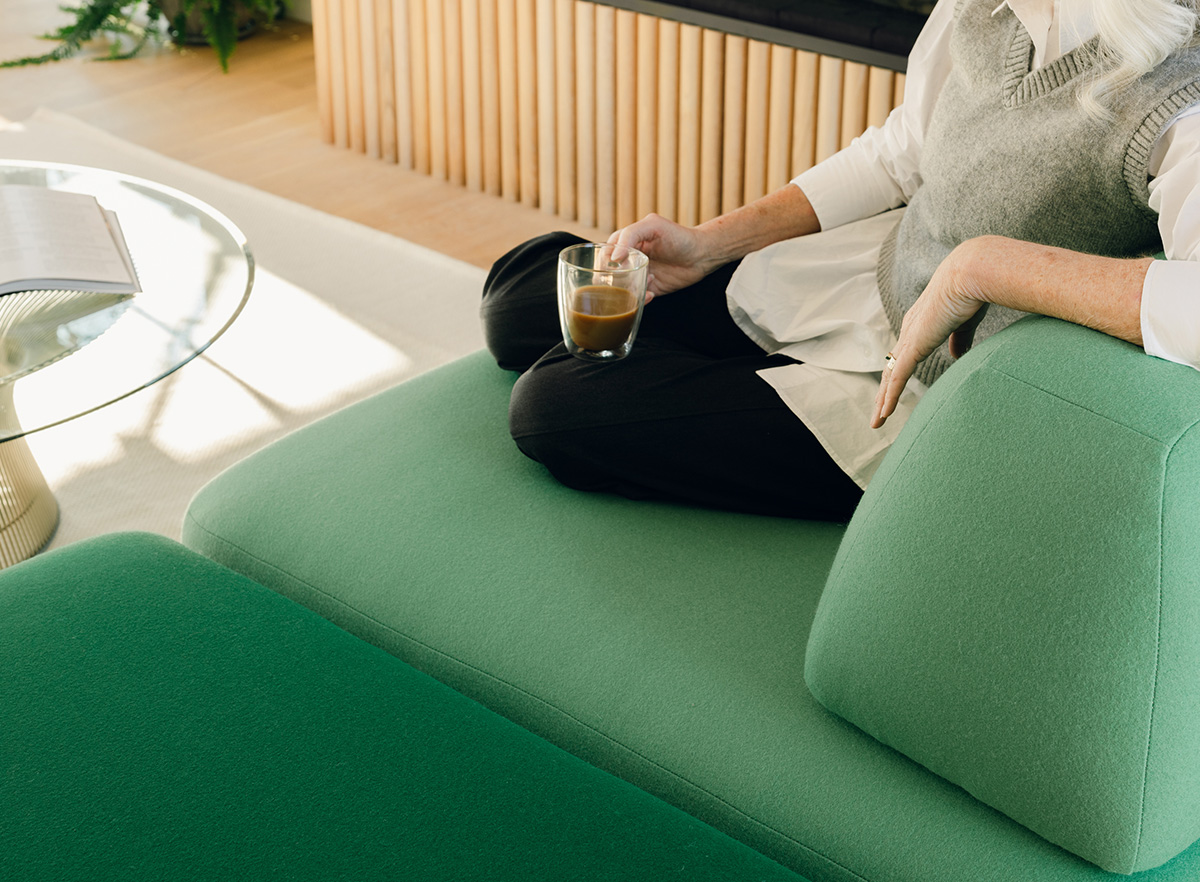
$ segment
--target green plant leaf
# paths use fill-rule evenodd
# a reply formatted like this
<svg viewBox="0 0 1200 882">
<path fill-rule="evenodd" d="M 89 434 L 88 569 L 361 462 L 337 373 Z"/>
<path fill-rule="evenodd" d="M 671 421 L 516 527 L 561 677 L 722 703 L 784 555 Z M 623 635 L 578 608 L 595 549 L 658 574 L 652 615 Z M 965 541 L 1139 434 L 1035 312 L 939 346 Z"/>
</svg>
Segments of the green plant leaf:
<svg viewBox="0 0 1200 882">
<path fill-rule="evenodd" d="M 77 5 L 62 5 L 58 8 L 73 17 L 73 21 L 41 37 L 60 44 L 49 52 L 0 62 L 0 68 L 40 64 L 68 58 L 80 52 L 84 45 L 101 34 L 121 35 L 132 39 L 131 48 L 124 49 L 120 43 L 114 44 L 97 60 L 115 60 L 129 58 L 139 53 L 147 43 L 160 37 L 159 22 L 165 22 L 167 31 L 176 42 L 182 43 L 187 33 L 187 17 L 193 11 L 199 11 L 204 39 L 213 47 L 223 71 L 227 72 L 229 59 L 237 42 L 239 20 L 247 10 L 255 14 L 260 23 L 272 23 L 286 11 L 286 0 L 182 0 L 164 9 L 164 0 L 88 0 Z M 139 11 L 145 14 L 150 26 L 140 25 L 135 18 Z"/>
</svg>

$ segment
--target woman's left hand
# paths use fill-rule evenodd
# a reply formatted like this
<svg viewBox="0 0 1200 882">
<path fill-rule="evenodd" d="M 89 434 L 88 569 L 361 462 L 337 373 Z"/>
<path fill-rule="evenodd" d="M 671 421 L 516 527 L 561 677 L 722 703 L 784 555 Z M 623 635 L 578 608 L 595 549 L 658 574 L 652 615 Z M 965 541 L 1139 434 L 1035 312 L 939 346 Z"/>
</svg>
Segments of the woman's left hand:
<svg viewBox="0 0 1200 882">
<path fill-rule="evenodd" d="M 1152 258 L 1116 258 L 1093 255 L 999 236 L 984 236 L 964 241 L 943 260 L 920 297 L 904 317 L 899 338 L 884 369 L 871 426 L 878 429 L 894 411 L 899 397 L 918 364 L 949 338 L 951 355 L 959 358 L 970 348 L 976 329 L 990 303 L 1020 311 L 1054 317 L 1095 329 L 1139 346 L 1143 344 L 1140 320 L 1142 290 Z"/>
<path fill-rule="evenodd" d="M 919 364 L 949 338 L 952 355 L 957 359 L 969 349 L 977 326 L 987 312 L 981 275 L 977 270 L 980 260 L 986 259 L 986 240 L 972 239 L 961 244 L 943 260 L 923 292 L 904 317 L 899 337 L 884 368 L 871 426 L 879 429 L 893 412 L 907 382 Z"/>
</svg>

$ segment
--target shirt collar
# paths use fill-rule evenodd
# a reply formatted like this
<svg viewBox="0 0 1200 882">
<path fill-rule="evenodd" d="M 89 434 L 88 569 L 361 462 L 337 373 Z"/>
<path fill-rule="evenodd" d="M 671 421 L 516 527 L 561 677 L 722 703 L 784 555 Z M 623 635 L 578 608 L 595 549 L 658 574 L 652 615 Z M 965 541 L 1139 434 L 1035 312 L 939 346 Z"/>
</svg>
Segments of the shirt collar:
<svg viewBox="0 0 1200 882">
<path fill-rule="evenodd" d="M 993 16 L 1007 7 L 1015 15 L 1029 34 L 1034 46 L 1033 68 L 1037 68 L 1052 62 L 1088 40 L 1094 35 L 1095 29 L 1090 0 L 1004 0 L 994 9 Z"/>
</svg>

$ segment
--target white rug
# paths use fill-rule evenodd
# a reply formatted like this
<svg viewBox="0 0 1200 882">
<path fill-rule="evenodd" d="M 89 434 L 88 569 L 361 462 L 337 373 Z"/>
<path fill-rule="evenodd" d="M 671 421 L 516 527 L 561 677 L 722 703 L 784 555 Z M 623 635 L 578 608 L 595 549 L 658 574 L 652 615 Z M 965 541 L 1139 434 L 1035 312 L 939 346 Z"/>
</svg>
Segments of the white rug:
<svg viewBox="0 0 1200 882">
<path fill-rule="evenodd" d="M 177 538 L 185 509 L 192 495 L 216 473 L 278 437 L 339 408 L 483 346 L 476 313 L 485 271 L 397 238 L 218 177 L 121 140 L 63 114 L 43 110 L 21 122 L 0 121 L 0 158 L 59 161 L 112 169 L 164 183 L 194 195 L 223 212 L 245 232 L 256 261 L 256 281 L 248 306 L 227 333 L 203 355 L 159 384 L 90 415 L 29 436 L 30 446 L 58 499 L 62 520 L 50 548 L 114 530 L 145 530 Z"/>
</svg>

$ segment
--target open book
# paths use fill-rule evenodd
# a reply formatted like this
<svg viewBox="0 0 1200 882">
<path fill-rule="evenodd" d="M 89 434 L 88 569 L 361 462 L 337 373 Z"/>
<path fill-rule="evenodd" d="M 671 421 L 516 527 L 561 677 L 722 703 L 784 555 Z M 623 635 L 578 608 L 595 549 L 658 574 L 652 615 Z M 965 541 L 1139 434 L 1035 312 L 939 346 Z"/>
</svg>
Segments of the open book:
<svg viewBox="0 0 1200 882">
<path fill-rule="evenodd" d="M 141 290 L 131 258 L 115 214 L 105 210 L 93 196 L 32 186 L 13 184 L 0 186 L 0 295 L 19 291 L 58 290 L 131 295 Z"/>
</svg>

